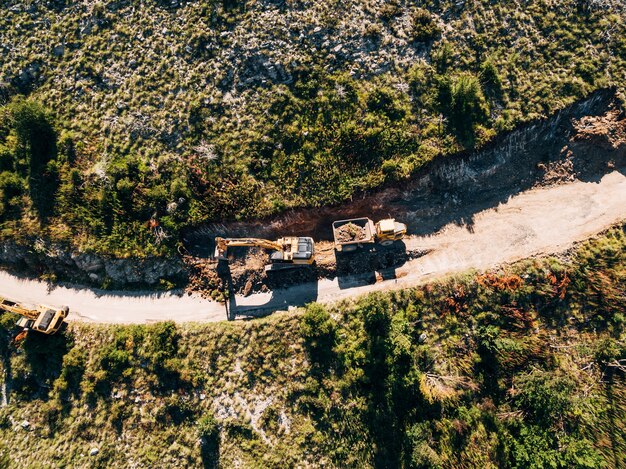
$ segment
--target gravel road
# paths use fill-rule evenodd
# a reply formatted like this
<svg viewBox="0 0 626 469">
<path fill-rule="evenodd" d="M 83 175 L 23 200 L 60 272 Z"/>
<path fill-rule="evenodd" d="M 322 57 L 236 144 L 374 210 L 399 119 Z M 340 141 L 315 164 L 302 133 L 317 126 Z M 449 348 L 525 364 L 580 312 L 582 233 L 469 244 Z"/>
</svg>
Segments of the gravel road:
<svg viewBox="0 0 626 469">
<path fill-rule="evenodd" d="M 407 249 L 428 250 L 428 254 L 409 261 L 397 268 L 365 275 L 339 278 L 294 286 L 286 289 L 234 298 L 226 307 L 222 304 L 190 295 L 115 292 L 57 286 L 51 289 L 43 282 L 22 279 L 0 271 L 0 294 L 29 304 L 69 305 L 70 311 L 69 320 L 102 323 L 146 323 L 165 320 L 210 322 L 247 316 L 254 316 L 305 304 L 311 301 L 329 303 L 375 291 L 400 288 L 414 285 L 453 273 L 473 268 L 481 270 L 535 255 L 563 252 L 577 242 L 588 238 L 616 223 L 626 219 L 626 175 L 614 170 L 595 182 L 579 181 L 521 192 L 495 207 L 476 213 L 470 222 L 462 225 L 448 224 L 432 235 L 405 239 Z"/>
</svg>

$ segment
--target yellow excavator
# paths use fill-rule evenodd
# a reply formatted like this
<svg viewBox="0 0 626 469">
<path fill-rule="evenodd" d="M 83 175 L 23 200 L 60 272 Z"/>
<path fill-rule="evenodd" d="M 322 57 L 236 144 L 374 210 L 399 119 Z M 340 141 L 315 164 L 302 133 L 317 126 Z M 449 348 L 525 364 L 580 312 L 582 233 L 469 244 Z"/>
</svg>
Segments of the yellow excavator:
<svg viewBox="0 0 626 469">
<path fill-rule="evenodd" d="M 21 316 L 16 325 L 21 328 L 25 332 L 31 330 L 50 335 L 58 332 L 69 312 L 69 308 L 66 306 L 60 309 L 56 309 L 45 305 L 39 305 L 34 309 L 30 309 L 20 304 L 2 297 L 0 297 L 0 312 L 4 311 L 14 313 Z"/>
<path fill-rule="evenodd" d="M 275 241 L 257 238 L 227 238 L 215 237 L 215 258 L 219 260 L 227 260 L 227 251 L 229 247 L 260 247 L 273 251 L 270 255 L 270 264 L 265 266 L 265 271 L 275 270 L 292 267 L 311 265 L 315 259 L 314 240 L 309 237 L 302 237 L 292 236 L 281 238 Z"/>
</svg>

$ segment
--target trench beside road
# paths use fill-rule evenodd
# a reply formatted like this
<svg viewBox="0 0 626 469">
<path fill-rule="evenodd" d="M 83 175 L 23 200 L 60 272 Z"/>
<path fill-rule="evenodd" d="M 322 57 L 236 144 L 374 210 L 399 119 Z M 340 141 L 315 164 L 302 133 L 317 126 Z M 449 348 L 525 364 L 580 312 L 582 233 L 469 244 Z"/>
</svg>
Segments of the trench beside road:
<svg viewBox="0 0 626 469">
<path fill-rule="evenodd" d="M 404 241 L 408 249 L 429 251 L 425 256 L 408 261 L 402 266 L 375 274 L 375 282 L 359 276 L 323 280 L 245 297 L 236 296 L 230 303 L 230 314 L 234 317 L 262 314 L 305 304 L 311 301 L 329 303 L 375 291 L 407 287 L 468 269 L 487 269 L 532 256 L 562 252 L 577 242 L 589 238 L 614 224 L 626 219 L 626 176 L 618 171 L 614 171 L 593 182 L 576 181 L 566 184 L 527 190 L 512 197 L 495 207 L 476 213 L 468 225 L 449 224 L 430 236 L 410 237 Z M 114 292 L 59 286 L 50 289 L 45 282 L 21 279 L 5 272 L 0 272 L 0 295 L 32 304 L 66 305 L 70 307 L 69 320 L 102 323 L 146 323 L 165 320 L 210 322 L 228 319 L 225 305 L 195 296 L 170 294 Z"/>
</svg>

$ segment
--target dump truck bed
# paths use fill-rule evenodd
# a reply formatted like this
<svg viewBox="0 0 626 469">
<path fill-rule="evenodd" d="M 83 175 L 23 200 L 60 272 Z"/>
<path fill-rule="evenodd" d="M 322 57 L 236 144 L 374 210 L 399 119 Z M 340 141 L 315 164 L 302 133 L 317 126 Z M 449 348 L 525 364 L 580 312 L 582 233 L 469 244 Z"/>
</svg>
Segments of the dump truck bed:
<svg viewBox="0 0 626 469">
<path fill-rule="evenodd" d="M 355 246 L 361 244 L 373 243 L 375 240 L 375 230 L 373 221 L 366 217 L 359 218 L 335 221 L 332 223 L 335 247 L 340 250 L 345 246 Z"/>
</svg>

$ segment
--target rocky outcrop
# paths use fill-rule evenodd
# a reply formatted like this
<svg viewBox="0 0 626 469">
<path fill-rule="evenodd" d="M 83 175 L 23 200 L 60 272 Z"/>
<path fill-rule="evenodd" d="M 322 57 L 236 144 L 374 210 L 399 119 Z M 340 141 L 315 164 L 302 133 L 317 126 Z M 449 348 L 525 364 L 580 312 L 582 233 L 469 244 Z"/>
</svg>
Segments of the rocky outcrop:
<svg viewBox="0 0 626 469">
<path fill-rule="evenodd" d="M 52 274 L 59 278 L 99 286 L 131 287 L 136 286 L 158 286 L 162 281 L 177 282 L 186 279 L 187 275 L 186 269 L 182 261 L 177 258 L 162 258 L 120 259 L 110 258 L 92 253 L 78 252 L 59 245 L 45 243 L 41 240 L 36 240 L 30 245 L 18 244 L 12 241 L 7 241 L 0 243 L 0 263 L 14 270 L 20 271 L 32 275 Z"/>
</svg>

